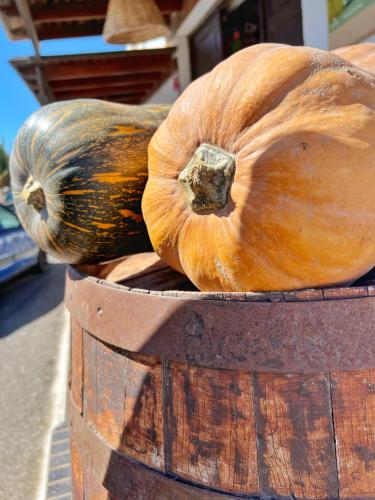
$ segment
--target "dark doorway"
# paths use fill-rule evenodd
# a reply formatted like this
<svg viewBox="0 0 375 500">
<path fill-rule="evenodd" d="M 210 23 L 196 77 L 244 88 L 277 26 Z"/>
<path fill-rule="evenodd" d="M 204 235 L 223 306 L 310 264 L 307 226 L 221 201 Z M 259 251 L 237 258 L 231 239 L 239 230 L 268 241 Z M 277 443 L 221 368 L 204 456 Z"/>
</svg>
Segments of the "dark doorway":
<svg viewBox="0 0 375 500">
<path fill-rule="evenodd" d="M 194 79 L 209 71 L 223 59 L 222 37 L 221 18 L 221 11 L 216 11 L 194 34 L 190 40 L 191 61 L 192 69 L 192 78 Z"/>
<path fill-rule="evenodd" d="M 214 12 L 190 38 L 192 77 L 194 79 L 209 71 L 222 60 L 239 50 L 257 43 L 268 42 L 284 43 L 294 45 L 303 45 L 302 23 L 301 0 L 246 0 L 242 2 L 224 2 L 222 7 Z"/>
<path fill-rule="evenodd" d="M 303 45 L 302 21 L 301 0 L 263 0 L 261 12 L 262 18 L 262 41 L 266 42 L 283 43 L 293 45 Z"/>
<path fill-rule="evenodd" d="M 228 57 L 238 50 L 261 42 L 261 30 L 260 19 L 261 21 L 260 5 L 258 1 L 253 1 L 249 0 L 244 2 L 235 9 L 225 9 L 222 14 L 222 26 L 224 53 L 224 58 Z"/>
</svg>

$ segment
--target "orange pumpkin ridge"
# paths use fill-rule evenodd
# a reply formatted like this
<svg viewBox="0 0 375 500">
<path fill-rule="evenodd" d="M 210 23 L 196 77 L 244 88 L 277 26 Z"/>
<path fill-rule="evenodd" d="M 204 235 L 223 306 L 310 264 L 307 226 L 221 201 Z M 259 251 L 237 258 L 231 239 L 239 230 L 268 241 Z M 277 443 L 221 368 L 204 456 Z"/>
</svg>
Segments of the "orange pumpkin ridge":
<svg viewBox="0 0 375 500">
<path fill-rule="evenodd" d="M 331 51 L 344 59 L 364 70 L 375 73 L 375 43 L 365 43 L 349 46 L 341 47 Z"/>
</svg>

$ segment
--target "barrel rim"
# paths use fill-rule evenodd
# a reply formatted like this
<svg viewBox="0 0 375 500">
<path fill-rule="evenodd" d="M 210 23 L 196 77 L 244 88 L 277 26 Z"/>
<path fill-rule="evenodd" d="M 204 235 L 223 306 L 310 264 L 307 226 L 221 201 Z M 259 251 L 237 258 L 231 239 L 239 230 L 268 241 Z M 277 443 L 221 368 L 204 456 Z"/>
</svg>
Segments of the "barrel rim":
<svg viewBox="0 0 375 500">
<path fill-rule="evenodd" d="M 172 290 L 162 291 L 130 287 L 123 284 L 115 283 L 105 279 L 99 278 L 85 274 L 73 265 L 68 265 L 68 274 L 74 279 L 87 279 L 96 283 L 111 287 L 117 290 L 131 292 L 136 294 L 155 295 L 159 297 L 176 298 L 195 300 L 208 300 L 240 302 L 293 302 L 297 301 L 302 302 L 349 299 L 372 296 L 375 296 L 375 279 L 373 284 L 368 285 L 348 286 L 338 286 L 323 288 L 310 288 L 288 291 L 256 292 L 209 292 Z"/>
<path fill-rule="evenodd" d="M 199 300 L 200 294 L 175 296 L 161 292 L 153 293 L 143 292 L 78 273 L 73 267 L 67 272 L 66 304 L 74 321 L 84 330 L 104 343 L 137 355 L 152 356 L 162 361 L 174 361 L 208 368 L 287 373 L 314 373 L 323 371 L 373 369 L 375 362 L 375 337 L 372 332 L 375 321 L 375 291 L 369 296 L 370 286 L 354 290 L 354 297 L 350 288 L 343 288 L 341 293 L 322 300 L 316 300 L 306 297 L 302 300 L 278 301 L 270 298 L 266 301 L 220 300 Z"/>
</svg>

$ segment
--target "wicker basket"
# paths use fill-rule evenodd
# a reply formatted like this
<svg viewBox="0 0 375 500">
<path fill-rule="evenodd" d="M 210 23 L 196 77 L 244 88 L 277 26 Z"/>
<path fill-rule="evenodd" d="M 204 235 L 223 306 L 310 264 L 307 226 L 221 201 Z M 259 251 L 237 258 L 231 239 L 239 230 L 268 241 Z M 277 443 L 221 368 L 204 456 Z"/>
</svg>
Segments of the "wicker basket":
<svg viewBox="0 0 375 500">
<path fill-rule="evenodd" d="M 153 0 L 110 0 L 108 6 L 103 32 L 103 37 L 107 43 L 118 44 L 135 43 L 140 42 L 160 36 L 166 36 L 170 35 L 170 31 L 164 20 L 162 15 L 158 7 Z"/>
</svg>

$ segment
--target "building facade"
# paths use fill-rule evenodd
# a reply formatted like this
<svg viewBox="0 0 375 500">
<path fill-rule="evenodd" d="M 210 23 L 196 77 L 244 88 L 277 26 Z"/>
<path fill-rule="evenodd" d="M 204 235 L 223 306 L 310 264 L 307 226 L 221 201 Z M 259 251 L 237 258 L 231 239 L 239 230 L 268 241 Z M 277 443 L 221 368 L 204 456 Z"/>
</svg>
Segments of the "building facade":
<svg viewBox="0 0 375 500">
<path fill-rule="evenodd" d="M 151 99 L 157 101 L 173 102 L 181 91 L 193 80 L 210 70 L 218 63 L 238 50 L 257 43 L 271 42 L 310 46 L 326 50 L 332 50 L 338 47 L 363 42 L 375 42 L 375 0 L 231 0 L 227 1 L 217 0 L 198 0 L 175 32 L 177 64 L 178 70 Z M 177 74 L 179 84 L 175 85 Z"/>
</svg>

